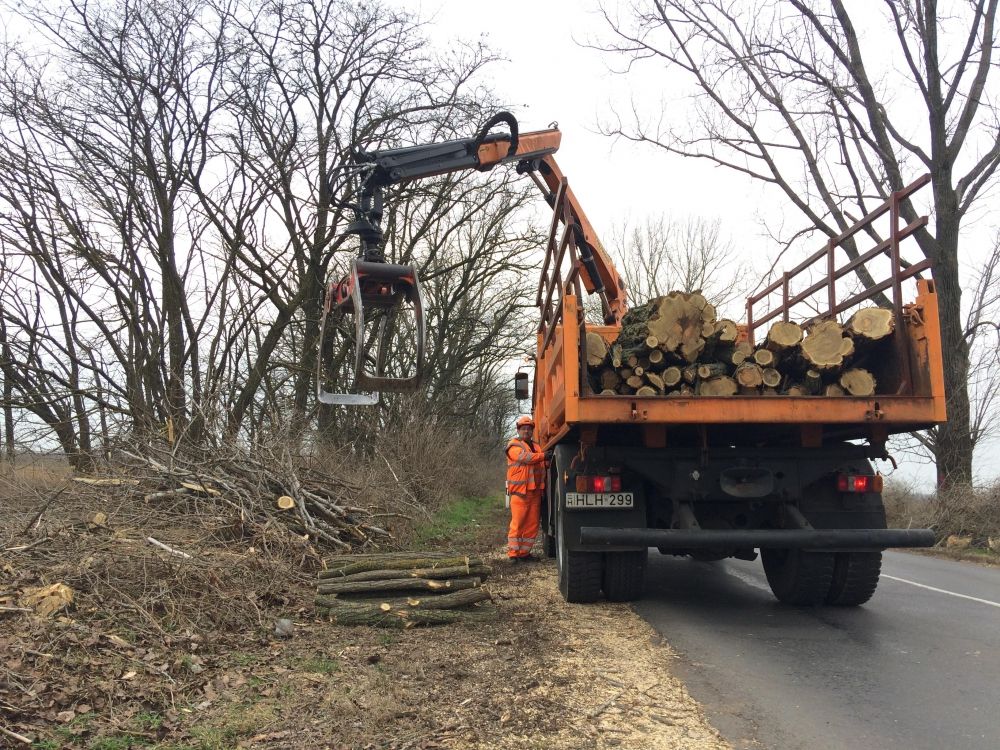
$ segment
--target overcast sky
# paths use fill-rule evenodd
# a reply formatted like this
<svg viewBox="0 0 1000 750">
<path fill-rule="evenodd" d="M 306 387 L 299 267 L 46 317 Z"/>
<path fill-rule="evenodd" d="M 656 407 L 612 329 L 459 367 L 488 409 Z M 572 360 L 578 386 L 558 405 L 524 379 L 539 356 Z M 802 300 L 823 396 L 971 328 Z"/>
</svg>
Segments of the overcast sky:
<svg viewBox="0 0 1000 750">
<path fill-rule="evenodd" d="M 597 230 L 607 236 L 611 224 L 626 215 L 639 216 L 665 211 L 677 215 L 696 214 L 711 217 L 725 215 L 726 222 L 754 224 L 753 187 L 732 173 L 658 153 L 654 149 L 608 138 L 597 133 L 600 121 L 611 116 L 612 105 L 627 104 L 631 97 L 654 106 L 665 97 L 669 106 L 684 107 L 683 100 L 672 104 L 661 75 L 636 74 L 626 77 L 613 73 L 600 53 L 580 45 L 604 32 L 604 23 L 593 0 L 516 0 L 488 5 L 459 0 L 394 0 L 397 5 L 418 11 L 421 18 L 434 19 L 430 26 L 432 36 L 442 42 L 455 38 L 482 39 L 509 60 L 492 68 L 492 83 L 501 97 L 512 104 L 523 131 L 541 129 L 556 121 L 564 136 L 557 158 Z"/>
</svg>

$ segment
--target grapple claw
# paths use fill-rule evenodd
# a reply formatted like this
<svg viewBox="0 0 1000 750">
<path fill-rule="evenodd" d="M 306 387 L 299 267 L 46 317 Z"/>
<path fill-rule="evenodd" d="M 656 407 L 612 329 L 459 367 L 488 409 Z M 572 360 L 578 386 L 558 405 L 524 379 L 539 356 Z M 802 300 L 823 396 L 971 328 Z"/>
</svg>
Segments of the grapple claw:
<svg viewBox="0 0 1000 750">
<path fill-rule="evenodd" d="M 422 383 L 425 337 L 422 294 L 415 267 L 355 259 L 347 276 L 340 281 L 331 283 L 326 294 L 320 334 L 320 348 L 317 370 L 317 399 L 324 404 L 362 406 L 378 404 L 381 392 L 411 392 L 417 390 Z M 332 321 L 340 321 L 348 316 L 354 316 L 354 368 L 353 385 L 349 392 L 339 393 L 326 390 L 325 383 L 333 377 L 326 369 L 328 328 Z M 406 303 L 412 308 L 414 367 L 407 377 L 393 377 L 385 375 L 386 359 L 396 328 L 396 319 Z M 371 372 L 367 366 L 370 362 L 366 346 L 366 325 L 372 311 L 381 313 L 376 336 L 375 372 Z"/>
</svg>

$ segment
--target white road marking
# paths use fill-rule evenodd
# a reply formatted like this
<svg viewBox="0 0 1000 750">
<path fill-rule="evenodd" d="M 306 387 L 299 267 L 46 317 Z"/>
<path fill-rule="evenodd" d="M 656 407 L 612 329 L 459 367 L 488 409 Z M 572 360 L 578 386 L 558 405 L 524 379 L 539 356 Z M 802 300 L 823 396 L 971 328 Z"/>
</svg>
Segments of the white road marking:
<svg viewBox="0 0 1000 750">
<path fill-rule="evenodd" d="M 883 573 L 880 577 L 901 582 L 940 593 L 981 603 L 1000 608 L 1000 603 L 967 595 L 961 594 L 923 584 L 889 575 Z"/>
</svg>

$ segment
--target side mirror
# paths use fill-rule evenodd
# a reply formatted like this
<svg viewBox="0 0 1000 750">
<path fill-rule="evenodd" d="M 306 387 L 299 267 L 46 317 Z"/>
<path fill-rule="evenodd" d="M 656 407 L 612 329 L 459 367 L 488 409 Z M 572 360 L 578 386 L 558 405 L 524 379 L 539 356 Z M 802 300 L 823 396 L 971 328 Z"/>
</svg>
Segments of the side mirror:
<svg viewBox="0 0 1000 750">
<path fill-rule="evenodd" d="M 515 397 L 519 400 L 526 400 L 530 398 L 530 392 L 529 375 L 525 372 L 516 372 L 514 383 Z"/>
</svg>

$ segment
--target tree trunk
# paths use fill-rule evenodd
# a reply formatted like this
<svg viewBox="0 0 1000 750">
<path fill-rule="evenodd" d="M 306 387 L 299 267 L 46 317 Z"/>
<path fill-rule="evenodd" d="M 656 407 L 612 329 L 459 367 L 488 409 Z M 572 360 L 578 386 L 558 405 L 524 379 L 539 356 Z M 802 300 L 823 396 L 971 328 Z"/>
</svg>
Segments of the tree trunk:
<svg viewBox="0 0 1000 750">
<path fill-rule="evenodd" d="M 14 419 L 12 403 L 13 393 L 13 387 L 9 377 L 4 376 L 2 392 L 0 396 L 0 406 L 2 406 L 4 442 L 6 460 L 12 466 L 15 460 L 15 450 Z M 10 362 L 12 355 L 8 344 L 4 341 L 0 354 L 0 365 L 4 362 Z"/>
<path fill-rule="evenodd" d="M 948 421 L 937 429 L 934 450 L 936 460 L 938 488 L 943 491 L 959 485 L 971 484 L 973 449 L 970 420 L 970 404 L 968 391 L 969 347 L 962 328 L 961 297 L 957 258 L 957 223 L 946 222 L 939 214 L 937 222 L 937 249 L 933 274 L 937 291 L 944 363 L 944 379 Z M 941 211 L 941 197 L 937 208 Z"/>
</svg>

